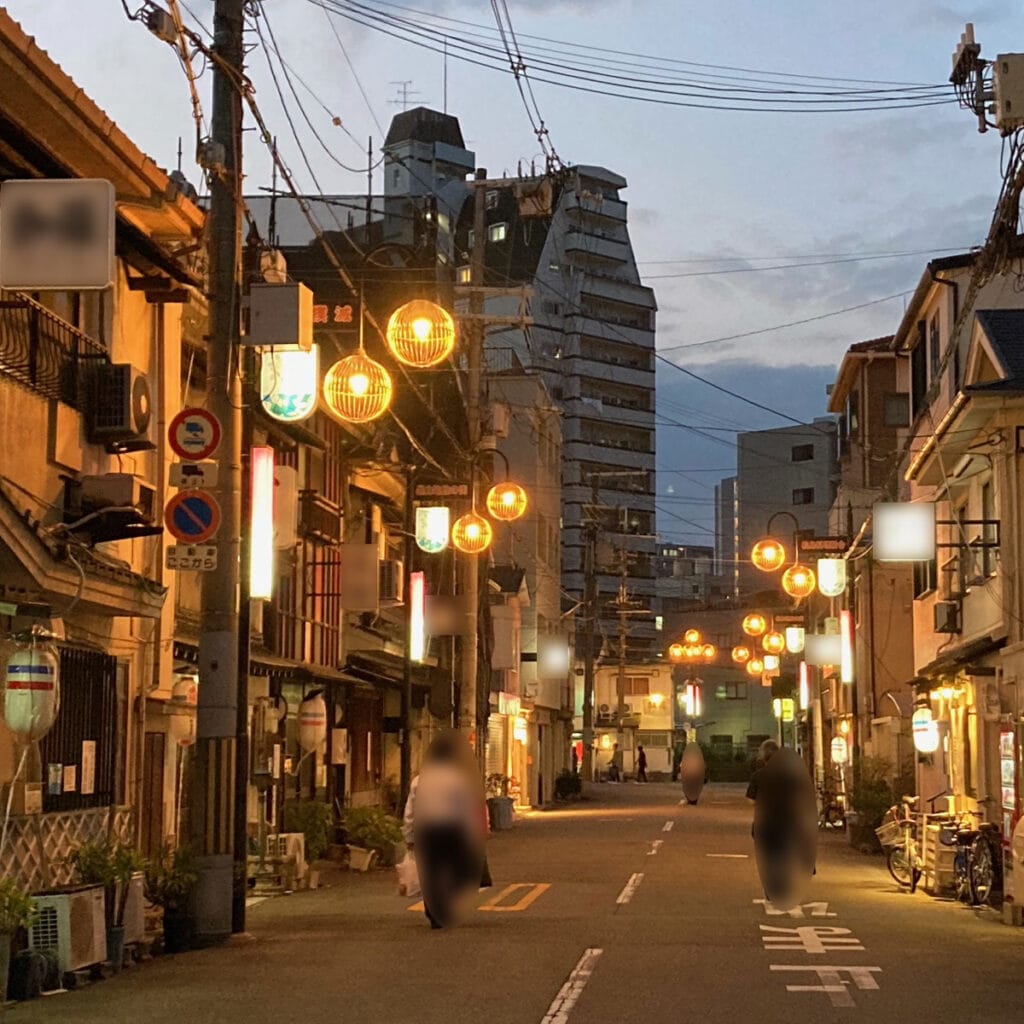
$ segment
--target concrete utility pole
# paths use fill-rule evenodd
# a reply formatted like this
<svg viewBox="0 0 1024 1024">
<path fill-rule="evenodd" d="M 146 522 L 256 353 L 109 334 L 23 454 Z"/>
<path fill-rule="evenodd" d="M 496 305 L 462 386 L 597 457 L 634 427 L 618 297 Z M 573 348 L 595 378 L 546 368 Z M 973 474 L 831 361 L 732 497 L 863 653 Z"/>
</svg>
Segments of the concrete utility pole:
<svg viewBox="0 0 1024 1024">
<path fill-rule="evenodd" d="M 625 687 L 627 652 L 629 603 L 627 584 L 627 562 L 625 545 L 620 548 L 620 579 L 617 604 L 618 626 L 618 665 L 616 690 L 617 701 L 618 743 L 623 750 L 625 707 Z"/>
<path fill-rule="evenodd" d="M 214 0 L 213 49 L 218 59 L 213 62 L 213 96 L 208 163 L 218 165 L 210 177 L 210 206 L 207 224 L 209 324 L 207 376 L 207 407 L 221 423 L 222 437 L 217 456 L 220 464 L 218 486 L 213 493 L 221 508 L 217 571 L 203 574 L 199 656 L 199 692 L 190 806 L 189 837 L 195 851 L 199 878 L 193 906 L 198 941 L 208 944 L 223 940 L 232 932 L 237 707 L 238 703 L 239 541 L 241 530 L 241 387 L 236 361 L 239 327 L 241 244 L 239 208 L 241 189 L 242 97 L 237 80 L 243 67 L 243 0 Z"/>
<path fill-rule="evenodd" d="M 475 459 L 481 436 L 481 389 L 484 334 L 484 295 L 486 228 L 486 170 L 481 168 L 476 171 L 477 180 L 474 184 L 474 233 L 470 268 L 471 284 L 470 307 L 471 315 L 468 325 L 467 370 L 467 425 L 469 456 L 468 469 L 471 487 L 474 483 Z M 479 652 L 479 596 L 480 556 L 466 553 L 463 557 L 463 591 L 467 605 L 467 620 L 461 648 L 461 683 L 459 693 L 459 729 L 474 737 L 478 756 L 485 746 L 478 732 L 479 721 L 477 680 Z"/>
</svg>

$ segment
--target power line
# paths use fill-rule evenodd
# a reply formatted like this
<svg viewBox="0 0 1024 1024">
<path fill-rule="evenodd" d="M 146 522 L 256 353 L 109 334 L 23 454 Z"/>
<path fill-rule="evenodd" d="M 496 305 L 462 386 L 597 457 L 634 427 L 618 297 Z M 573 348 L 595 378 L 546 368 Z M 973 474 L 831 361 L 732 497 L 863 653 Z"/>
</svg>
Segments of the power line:
<svg viewBox="0 0 1024 1024">
<path fill-rule="evenodd" d="M 636 260 L 637 266 L 705 263 L 736 262 L 741 261 L 750 262 L 770 260 L 807 260 L 840 259 L 850 257 L 865 259 L 895 257 L 907 255 L 922 254 L 962 253 L 970 246 L 961 246 L 954 248 L 938 248 L 901 252 L 879 252 L 871 250 L 860 252 L 760 255 L 694 256 L 640 260 Z"/>
<path fill-rule="evenodd" d="M 913 293 L 913 289 L 897 293 L 850 306 L 794 321 L 763 328 L 691 343 L 685 343 L 658 349 L 655 357 L 671 365 L 676 365 L 666 358 L 665 353 L 694 349 L 729 341 L 737 340 L 815 322 L 905 297 Z"/>
</svg>

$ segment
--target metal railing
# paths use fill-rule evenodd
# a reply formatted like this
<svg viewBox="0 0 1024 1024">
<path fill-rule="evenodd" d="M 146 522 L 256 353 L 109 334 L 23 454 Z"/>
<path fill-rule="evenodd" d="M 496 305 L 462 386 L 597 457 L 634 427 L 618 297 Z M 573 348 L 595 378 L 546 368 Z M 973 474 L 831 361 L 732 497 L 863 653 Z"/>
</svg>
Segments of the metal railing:
<svg viewBox="0 0 1024 1024">
<path fill-rule="evenodd" d="M 108 354 L 101 345 L 27 296 L 14 292 L 0 292 L 0 375 L 5 376 L 43 397 L 57 400 L 81 410 L 84 400 L 83 389 L 80 385 L 82 365 L 89 361 L 108 360 Z"/>
</svg>

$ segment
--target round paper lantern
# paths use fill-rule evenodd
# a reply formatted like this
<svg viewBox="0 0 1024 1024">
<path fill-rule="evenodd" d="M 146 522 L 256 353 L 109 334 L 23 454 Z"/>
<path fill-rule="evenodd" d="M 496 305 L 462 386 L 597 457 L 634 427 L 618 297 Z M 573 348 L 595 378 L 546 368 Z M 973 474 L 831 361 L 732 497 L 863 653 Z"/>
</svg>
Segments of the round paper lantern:
<svg viewBox="0 0 1024 1024">
<path fill-rule="evenodd" d="M 709 643 L 702 645 L 701 654 L 705 660 L 713 660 L 717 654 L 717 648 L 714 644 Z"/>
<path fill-rule="evenodd" d="M 799 599 L 809 596 L 815 589 L 816 583 L 815 574 L 809 567 L 796 563 L 788 568 L 783 575 L 782 586 L 785 592 L 790 596 Z"/>
<path fill-rule="evenodd" d="M 466 553 L 475 554 L 487 549 L 492 541 L 493 531 L 489 521 L 472 510 L 457 519 L 452 529 L 452 542 L 456 548 Z"/>
<path fill-rule="evenodd" d="M 679 643 L 673 643 L 668 650 L 669 656 L 671 660 L 681 660 L 684 655 L 684 646 Z"/>
<path fill-rule="evenodd" d="M 415 300 L 402 305 L 391 315 L 386 330 L 387 345 L 397 360 L 409 366 L 423 368 L 437 365 L 450 355 L 455 346 L 455 324 L 450 314 L 438 304 L 424 300 Z"/>
<path fill-rule="evenodd" d="M 783 634 L 775 631 L 768 631 L 762 638 L 762 646 L 765 652 L 776 655 L 780 654 L 786 647 L 786 643 Z"/>
<path fill-rule="evenodd" d="M 738 645 L 732 648 L 731 656 L 733 661 L 739 664 L 744 664 L 750 660 L 751 654 L 750 648 L 744 645 Z"/>
<path fill-rule="evenodd" d="M 300 703 L 297 716 L 298 738 L 299 744 L 304 752 L 309 753 L 316 750 L 326 741 L 327 733 L 327 709 L 325 700 L 320 692 L 315 692 Z"/>
<path fill-rule="evenodd" d="M 360 350 L 336 362 L 326 374 L 323 387 L 324 400 L 334 416 L 343 421 L 355 423 L 369 422 L 380 417 L 389 407 L 392 394 L 392 380 L 386 369 Z"/>
<path fill-rule="evenodd" d="M 487 509 L 493 518 L 503 521 L 512 521 L 518 519 L 525 513 L 528 502 L 526 491 L 520 485 L 510 482 L 505 482 L 496 485 L 489 490 L 486 499 Z"/>
<path fill-rule="evenodd" d="M 686 644 L 684 647 L 684 656 L 688 659 L 692 660 L 700 657 L 702 652 L 702 647 L 698 644 Z"/>
<path fill-rule="evenodd" d="M 750 613 L 744 619 L 742 625 L 743 630 L 747 635 L 755 637 L 761 636 L 767 630 L 767 621 L 764 615 L 757 613 Z"/>
<path fill-rule="evenodd" d="M 752 676 L 759 676 L 763 674 L 764 670 L 764 662 L 759 658 L 751 658 L 746 663 L 746 672 Z"/>
<path fill-rule="evenodd" d="M 287 422 L 297 422 L 308 418 L 316 410 L 319 381 L 319 361 L 318 346 L 314 344 L 307 352 L 296 346 L 278 346 L 262 353 L 260 374 L 262 407 L 272 418 Z"/>
<path fill-rule="evenodd" d="M 685 631 L 684 636 L 684 642 L 692 645 L 701 643 L 701 633 L 696 629 L 691 628 Z"/>
<path fill-rule="evenodd" d="M 14 733 L 34 741 L 46 735 L 54 724 L 59 707 L 59 659 L 51 649 L 33 644 L 15 651 L 7 660 L 4 699 L 4 718 L 8 728 Z"/>
<path fill-rule="evenodd" d="M 757 542 L 754 546 L 751 553 L 751 562 L 758 569 L 765 572 L 773 572 L 782 567 L 786 558 L 786 553 L 782 544 L 772 538 L 766 538 Z"/>
</svg>

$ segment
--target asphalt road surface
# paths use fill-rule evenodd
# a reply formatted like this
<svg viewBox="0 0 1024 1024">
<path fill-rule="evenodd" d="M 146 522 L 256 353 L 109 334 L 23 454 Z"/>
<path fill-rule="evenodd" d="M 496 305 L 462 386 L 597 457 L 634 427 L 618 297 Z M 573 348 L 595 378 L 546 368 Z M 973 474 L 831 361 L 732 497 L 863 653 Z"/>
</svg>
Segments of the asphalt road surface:
<svg viewBox="0 0 1024 1024">
<path fill-rule="evenodd" d="M 610 1024 L 616 1022 L 787 1024 L 794 1022 L 1024 1022 L 1024 930 L 1004 926 L 993 912 L 897 891 L 881 860 L 857 854 L 837 835 L 823 841 L 811 894 L 796 916 L 771 913 L 761 902 L 749 835 L 750 809 L 738 786 L 707 786 L 698 806 L 682 805 L 678 786 L 625 784 L 594 787 L 593 798 L 566 810 L 534 813 L 518 821 L 514 830 L 491 837 L 488 848 L 495 888 L 482 892 L 464 924 L 450 931 L 431 931 L 422 915 L 397 895 L 392 871 L 350 876 L 333 888 L 266 900 L 249 911 L 250 942 L 162 958 L 86 988 L 20 1005 L 8 1012 L 4 1024 L 136 1024 L 462 1024 Z"/>
</svg>

